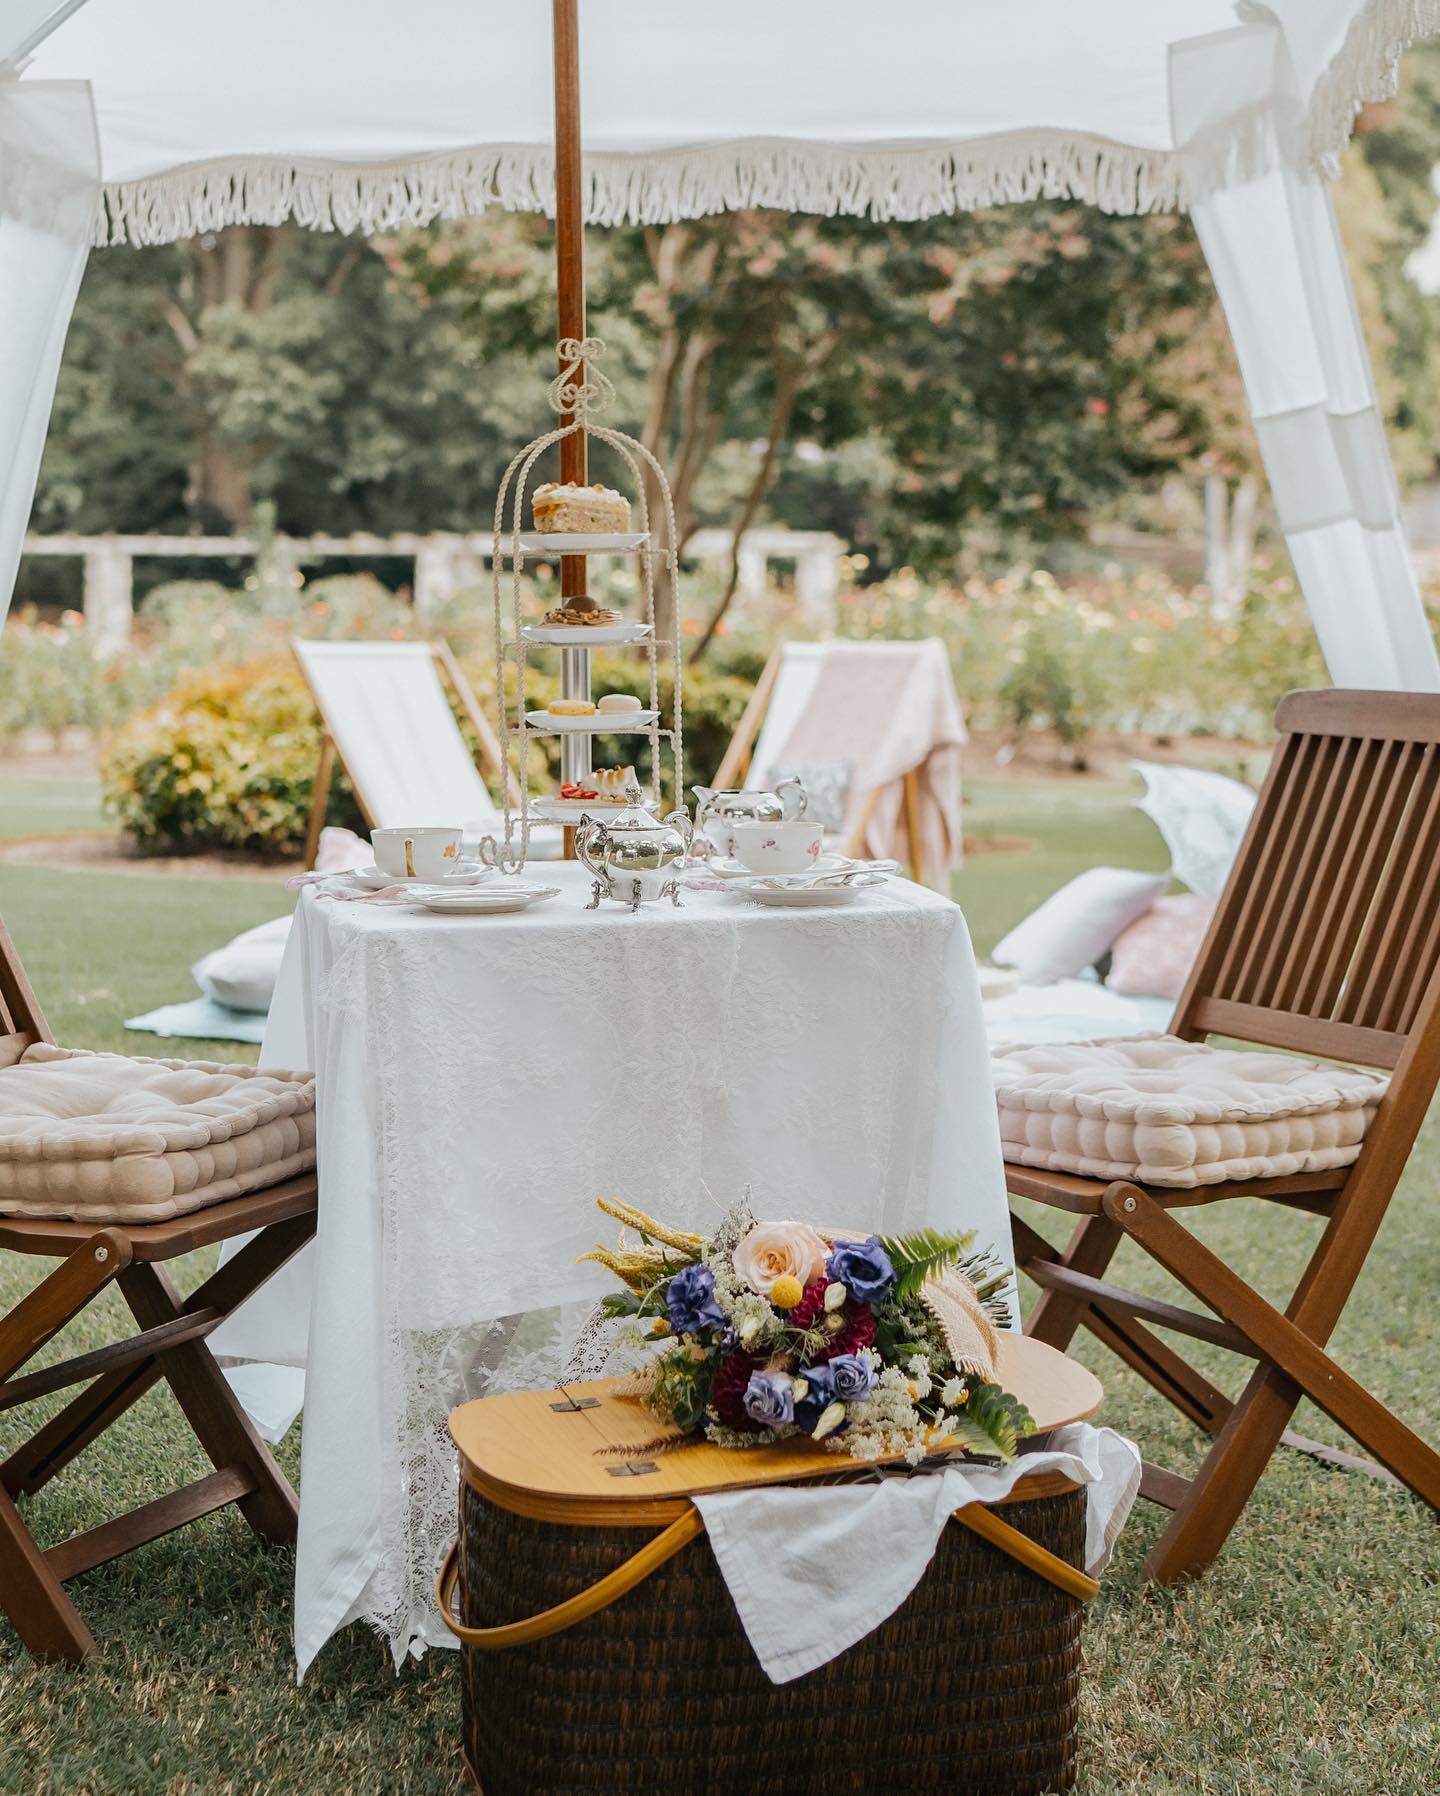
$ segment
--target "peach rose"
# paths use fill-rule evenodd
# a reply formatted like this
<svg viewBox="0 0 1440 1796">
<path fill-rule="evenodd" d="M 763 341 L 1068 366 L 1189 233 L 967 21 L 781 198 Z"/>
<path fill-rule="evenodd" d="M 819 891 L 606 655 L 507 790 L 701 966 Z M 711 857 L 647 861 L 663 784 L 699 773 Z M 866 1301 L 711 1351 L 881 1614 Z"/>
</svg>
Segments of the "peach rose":
<svg viewBox="0 0 1440 1796">
<path fill-rule="evenodd" d="M 758 1223 L 740 1242 L 732 1256 L 735 1272 L 753 1292 L 768 1299 L 777 1280 L 787 1276 L 795 1277 L 803 1287 L 822 1274 L 831 1247 L 810 1225 L 792 1221 Z"/>
</svg>

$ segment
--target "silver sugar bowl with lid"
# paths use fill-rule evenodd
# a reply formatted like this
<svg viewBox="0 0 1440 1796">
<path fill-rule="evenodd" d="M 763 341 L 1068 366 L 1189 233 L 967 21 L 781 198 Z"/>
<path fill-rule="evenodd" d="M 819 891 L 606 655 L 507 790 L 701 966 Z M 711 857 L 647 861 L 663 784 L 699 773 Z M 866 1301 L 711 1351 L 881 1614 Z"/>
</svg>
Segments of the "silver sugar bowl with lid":
<svg viewBox="0 0 1440 1796">
<path fill-rule="evenodd" d="M 594 878 L 590 908 L 597 908 L 604 897 L 626 904 L 634 911 L 643 903 L 669 897 L 675 906 L 681 905 L 677 875 L 690 851 L 694 830 L 687 813 L 680 809 L 661 819 L 644 803 L 638 783 L 631 781 L 626 788 L 626 807 L 605 822 L 584 814 L 575 828 L 575 854 Z"/>
</svg>

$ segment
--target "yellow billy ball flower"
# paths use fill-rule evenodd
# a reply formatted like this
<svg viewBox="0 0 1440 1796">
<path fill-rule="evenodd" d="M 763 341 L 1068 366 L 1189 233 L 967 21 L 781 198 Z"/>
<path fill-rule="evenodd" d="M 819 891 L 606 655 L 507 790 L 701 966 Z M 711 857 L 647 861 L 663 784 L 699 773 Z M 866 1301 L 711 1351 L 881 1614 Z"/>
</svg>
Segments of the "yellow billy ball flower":
<svg viewBox="0 0 1440 1796">
<path fill-rule="evenodd" d="M 653 1337 L 664 1337 L 670 1333 L 670 1324 L 665 1318 L 655 1317 L 651 1323 L 650 1331 Z"/>
<path fill-rule="evenodd" d="M 790 1274 L 785 1274 L 775 1280 L 770 1293 L 771 1303 L 778 1309 L 789 1311 L 799 1304 L 803 1296 L 803 1286 L 798 1278 Z"/>
</svg>

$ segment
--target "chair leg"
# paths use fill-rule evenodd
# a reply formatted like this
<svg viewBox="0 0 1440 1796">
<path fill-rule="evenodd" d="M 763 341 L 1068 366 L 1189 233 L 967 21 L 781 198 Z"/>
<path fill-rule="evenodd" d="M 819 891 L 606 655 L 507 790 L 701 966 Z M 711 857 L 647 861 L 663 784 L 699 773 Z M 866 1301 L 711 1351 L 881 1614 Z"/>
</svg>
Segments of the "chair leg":
<svg viewBox="0 0 1440 1796">
<path fill-rule="evenodd" d="M 0 1489 L 0 1604 L 27 1650 L 37 1658 L 76 1664 L 97 1653 L 96 1642 L 29 1533 L 9 1496 Z"/>
<path fill-rule="evenodd" d="M 1233 1408 L 1232 1401 L 1145 1325 L 1133 1317 L 1112 1312 L 1077 1295 L 1047 1289 L 1039 1299 L 1025 1332 L 1035 1335 L 1037 1315 L 1051 1332 L 1038 1337 L 1062 1351 L 1070 1344 L 1077 1326 L 1082 1326 L 1199 1427 L 1212 1434 L 1218 1433 Z M 1012 1226 L 1019 1268 L 1036 1259 L 1053 1264 L 1066 1264 L 1097 1278 L 1108 1264 L 1110 1254 L 1100 1257 L 1105 1235 L 1089 1236 L 1083 1221 L 1069 1244 L 1072 1250 L 1084 1244 L 1084 1252 L 1072 1260 L 1058 1252 L 1022 1218 L 1012 1213 Z M 1076 1305 L 1074 1319 L 1061 1303 Z M 1084 1258 L 1093 1251 L 1093 1262 Z"/>
<path fill-rule="evenodd" d="M 1242 1330 L 1267 1358 L 1255 1373 L 1170 1526 L 1147 1561 L 1147 1573 L 1164 1583 L 1203 1568 L 1215 1558 L 1279 1443 L 1302 1394 L 1308 1396 L 1426 1502 L 1440 1512 L 1440 1457 L 1330 1358 L 1322 1347 L 1353 1283 L 1334 1290 L 1316 1326 L 1320 1339 L 1306 1330 L 1306 1293 L 1315 1290 L 1314 1273 L 1327 1257 L 1334 1235 L 1329 1231 L 1316 1250 L 1289 1315 L 1282 1315 L 1143 1192 L 1118 1185 L 1105 1194 L 1105 1208 L 1161 1265 L 1218 1314 Z"/>
<path fill-rule="evenodd" d="M 163 1374 L 157 1361 L 153 1357 L 94 1381 L 0 1465 L 0 1486 L 15 1498 L 38 1491 L 153 1387 Z"/>
<path fill-rule="evenodd" d="M 255 1488 L 237 1503 L 247 1522 L 261 1538 L 280 1544 L 294 1543 L 298 1529 L 298 1506 L 295 1495 L 225 1379 L 217 1362 L 203 1341 L 192 1341 L 161 1351 L 160 1368 L 204 1451 L 218 1470 L 237 1465 L 251 1475 Z M 158 1266 L 140 1263 L 129 1268 L 119 1281 L 127 1302 L 141 1327 L 155 1327 L 182 1314 L 184 1306 L 168 1276 Z"/>
<path fill-rule="evenodd" d="M 1082 1295 L 1058 1290 L 1045 1290 L 1037 1300 L 1026 1326 L 1026 1334 L 1062 1352 L 1069 1346 L 1090 1305 L 1089 1299 Z M 1123 1235 L 1123 1230 L 1104 1216 L 1086 1216 L 1079 1222 L 1062 1254 L 1049 1256 L 1067 1268 L 1098 1278 L 1105 1272 Z"/>
<path fill-rule="evenodd" d="M 127 1238 L 117 1230 L 100 1230 L 80 1245 L 6 1315 L 0 1318 L 0 1383 L 32 1357 L 130 1263 L 131 1249 Z"/>
<path fill-rule="evenodd" d="M 156 1384 L 164 1374 L 158 1360 L 153 1357 L 100 1378 L 69 1403 L 0 1465 L 0 1484 L 13 1498 L 38 1491 Z M 282 1266 L 313 1236 L 315 1221 L 312 1213 L 272 1224 L 204 1282 L 184 1304 L 187 1312 L 210 1306 L 231 1312 Z"/>
</svg>

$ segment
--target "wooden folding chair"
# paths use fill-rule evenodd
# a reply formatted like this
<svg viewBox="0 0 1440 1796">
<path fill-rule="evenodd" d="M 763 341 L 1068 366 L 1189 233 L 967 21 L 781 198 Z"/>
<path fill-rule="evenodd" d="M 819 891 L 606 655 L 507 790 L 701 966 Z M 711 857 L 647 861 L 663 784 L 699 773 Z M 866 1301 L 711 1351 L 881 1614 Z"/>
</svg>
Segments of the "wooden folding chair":
<svg viewBox="0 0 1440 1796">
<path fill-rule="evenodd" d="M 321 718 L 323 730 L 306 844 L 306 867 L 314 867 L 337 757 L 345 767 L 368 828 L 427 823 L 495 826 L 501 817 L 486 783 L 501 776 L 501 749 L 493 726 L 446 642 L 337 642 L 296 639 L 291 647 Z M 446 682 L 457 697 L 479 745 L 479 768 L 461 733 L 444 690 Z M 513 801 L 518 801 L 519 786 L 512 771 L 505 770 Z"/>
<path fill-rule="evenodd" d="M 310 1238 L 315 1229 L 317 1184 L 313 1173 L 163 1223 L 112 1225 L 0 1217 L 0 1248 L 59 1259 L 62 1263 L 0 1320 L 0 1412 L 82 1383 L 88 1387 L 0 1464 L 0 1605 L 28 1649 L 37 1656 L 76 1663 L 96 1651 L 95 1641 L 64 1589 L 67 1581 L 232 1502 L 264 1541 L 294 1542 L 298 1514 L 295 1495 L 224 1378 L 204 1339 Z M 41 1550 L 29 1532 L 15 1501 L 40 1489 L 163 1377 L 216 1470 L 197 1482 L 55 1546 Z M 114 1281 L 141 1328 L 133 1337 L 27 1374 L 14 1375 Z M 0 1066 L 12 1065 L 29 1045 L 53 1040 L 8 934 L 0 924 Z M 183 1300 L 163 1268 L 164 1263 L 200 1247 L 259 1230 L 238 1254 Z"/>
<path fill-rule="evenodd" d="M 1335 690 L 1290 694 L 1278 708 L 1280 742 L 1253 819 L 1171 1027 L 1187 1041 L 1215 1035 L 1390 1071 L 1391 1081 L 1353 1165 L 1334 1171 L 1178 1190 L 1110 1183 L 1008 1164 L 1009 1191 L 1082 1216 L 1062 1253 L 1019 1218 L 1013 1218 L 1018 1263 L 1043 1290 L 1026 1332 L 1062 1349 L 1084 1325 L 1216 1441 L 1193 1481 L 1147 1465 L 1141 1492 L 1175 1512 L 1145 1564 L 1146 1576 L 1164 1584 L 1200 1570 L 1215 1558 L 1281 1440 L 1341 1465 L 1398 1481 L 1440 1509 L 1440 1458 L 1325 1352 L 1384 1215 L 1440 1077 L 1440 696 Z M 1237 1198 L 1261 1199 L 1323 1217 L 1325 1230 L 1284 1313 L 1267 1302 L 1176 1220 L 1177 1209 Z M 1103 1277 L 1120 1241 L 1136 1242 L 1213 1313 L 1199 1313 L 1109 1284 Z M 1218 1345 L 1256 1363 L 1242 1394 L 1233 1403 L 1156 1335 L 1149 1324 Z M 1302 1395 L 1308 1397 L 1379 1462 L 1379 1466 L 1293 1435 L 1287 1427 Z"/>
<path fill-rule="evenodd" d="M 787 654 L 817 654 L 821 644 L 780 644 L 772 651 L 711 783 L 718 790 L 742 788 L 750 776 L 758 745 L 763 737 L 767 715 L 787 672 Z M 924 849 L 921 827 L 921 798 L 918 768 L 910 768 L 902 778 L 903 805 L 911 871 L 917 882 L 925 882 Z M 853 857 L 863 855 L 867 831 L 885 788 L 877 787 L 870 792 L 863 807 L 853 819 L 841 845 L 843 853 Z M 760 775 L 768 779 L 771 769 L 761 767 Z"/>
</svg>

